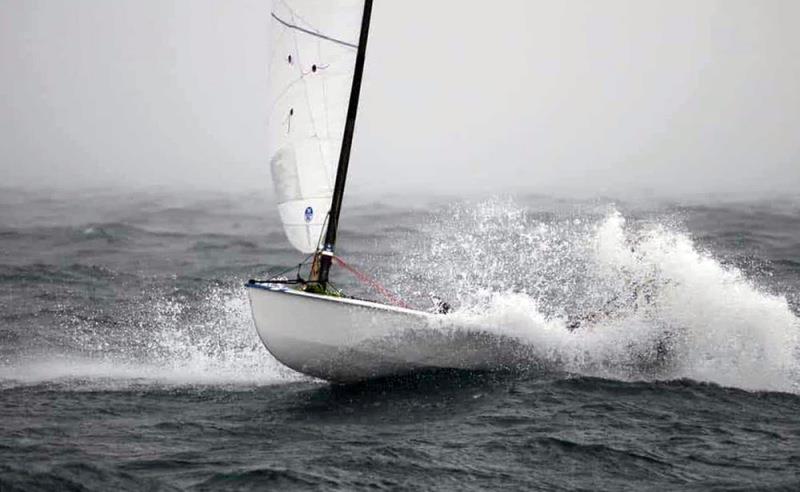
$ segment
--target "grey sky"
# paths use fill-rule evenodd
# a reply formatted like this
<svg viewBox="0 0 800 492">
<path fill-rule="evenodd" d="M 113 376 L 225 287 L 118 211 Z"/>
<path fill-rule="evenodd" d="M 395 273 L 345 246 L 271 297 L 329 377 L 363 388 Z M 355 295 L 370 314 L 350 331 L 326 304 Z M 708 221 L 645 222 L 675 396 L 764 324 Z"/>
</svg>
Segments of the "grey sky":
<svg viewBox="0 0 800 492">
<path fill-rule="evenodd" d="M 473 189 L 522 190 L 577 189 L 601 192 L 629 189 L 689 192 L 758 190 L 797 191 L 800 180 L 800 2 L 789 0 L 554 1 L 376 0 L 349 190 L 430 188 L 446 192 Z M 0 173 L 2 184 L 15 186 L 146 185 L 237 188 L 270 187 L 265 140 L 269 1 L 248 0 L 0 0 Z"/>
</svg>

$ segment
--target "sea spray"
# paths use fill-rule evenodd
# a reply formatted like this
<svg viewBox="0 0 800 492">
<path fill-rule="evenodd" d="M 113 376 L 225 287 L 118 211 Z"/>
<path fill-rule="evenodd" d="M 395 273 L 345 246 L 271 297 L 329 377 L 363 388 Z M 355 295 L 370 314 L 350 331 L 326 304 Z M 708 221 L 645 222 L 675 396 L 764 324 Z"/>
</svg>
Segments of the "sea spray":
<svg viewBox="0 0 800 492">
<path fill-rule="evenodd" d="M 242 285 L 230 284 L 205 287 L 189 299 L 182 295 L 164 293 L 149 293 L 136 300 L 137 309 L 131 313 L 120 313 L 111 329 L 80 319 L 66 319 L 64 329 L 69 344 L 58 351 L 42 354 L 34 352 L 16 360 L 13 365 L 0 369 L 0 379 L 6 380 L 4 384 L 36 384 L 49 381 L 61 382 L 71 388 L 119 388 L 147 382 L 168 385 L 225 385 L 246 386 L 282 383 L 304 379 L 300 375 L 279 364 L 263 346 L 252 326 L 245 290 Z"/>
<path fill-rule="evenodd" d="M 249 306 L 244 288 L 240 286 L 228 285 L 207 289 L 200 306 L 183 304 L 175 305 L 174 301 L 163 300 L 155 311 L 156 315 L 153 326 L 151 354 L 157 354 L 151 362 L 164 369 L 164 377 L 168 380 L 183 380 L 200 383 L 206 382 L 267 384 L 297 379 L 297 374 L 283 367 L 267 352 L 253 328 Z"/>
<path fill-rule="evenodd" d="M 404 266 L 396 275 L 407 297 L 423 298 L 425 294 L 447 292 L 458 308 L 451 322 L 467 330 L 488 332 L 529 344 L 530 365 L 587 375 L 627 379 L 666 379 L 687 378 L 749 389 L 797 391 L 800 362 L 800 322 L 783 296 L 770 294 L 732 265 L 724 265 L 710 253 L 701 250 L 671 216 L 629 222 L 614 206 L 559 215 L 531 213 L 507 200 L 492 200 L 474 205 L 457 205 L 430 220 L 426 229 L 408 245 L 408 257 L 396 263 Z"/>
</svg>

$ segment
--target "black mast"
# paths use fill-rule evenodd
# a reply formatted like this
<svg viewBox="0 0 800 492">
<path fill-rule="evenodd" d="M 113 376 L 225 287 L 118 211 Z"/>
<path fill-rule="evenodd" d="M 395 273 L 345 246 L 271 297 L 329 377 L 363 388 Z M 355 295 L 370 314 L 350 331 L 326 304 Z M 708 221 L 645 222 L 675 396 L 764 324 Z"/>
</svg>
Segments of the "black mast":
<svg viewBox="0 0 800 492">
<path fill-rule="evenodd" d="M 329 272 L 334 252 L 338 226 L 347 174 L 356 119 L 366 52 L 373 0 L 365 0 L 354 74 L 346 120 L 343 140 L 338 165 L 334 190 L 328 220 L 328 224 L 322 252 L 318 253 L 320 257 L 318 283 L 324 286 L 328 282 Z"/>
</svg>

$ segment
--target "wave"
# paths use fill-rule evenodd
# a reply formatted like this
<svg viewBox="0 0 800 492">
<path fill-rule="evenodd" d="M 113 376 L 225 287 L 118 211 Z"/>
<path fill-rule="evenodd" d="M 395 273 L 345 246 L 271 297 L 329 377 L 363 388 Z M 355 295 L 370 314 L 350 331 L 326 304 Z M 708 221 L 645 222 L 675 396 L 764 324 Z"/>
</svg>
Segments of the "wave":
<svg viewBox="0 0 800 492">
<path fill-rule="evenodd" d="M 95 265 L 70 264 L 65 266 L 36 263 L 31 265 L 18 266 L 0 265 L 0 283 L 19 284 L 29 282 L 40 282 L 69 284 L 80 282 L 91 282 L 99 280 L 118 278 L 121 274 L 102 266 Z"/>
<path fill-rule="evenodd" d="M 13 241 L 46 242 L 62 247 L 72 244 L 79 245 L 85 243 L 100 242 L 106 245 L 123 245 L 128 242 L 140 240 L 159 240 L 163 241 L 176 240 L 216 241 L 245 242 L 248 247 L 252 246 L 250 236 L 244 235 L 240 232 L 228 234 L 207 232 L 203 230 L 188 231 L 178 227 L 156 226 L 149 226 L 145 224 L 134 224 L 122 222 L 105 222 L 101 223 L 88 223 L 71 226 L 44 226 L 7 228 L 0 229 L 0 239 Z M 270 231 L 263 236 L 269 241 L 276 241 L 283 240 L 282 232 Z"/>
<path fill-rule="evenodd" d="M 407 265 L 437 265 L 427 276 L 429 292 L 449 292 L 461 307 L 452 316 L 453 325 L 514 338 L 529 345 L 533 363 L 583 375 L 630 380 L 664 380 L 685 378 L 751 390 L 800 391 L 800 320 L 790 308 L 785 296 L 770 294 L 734 266 L 725 265 L 696 246 L 690 235 L 668 220 L 646 221 L 629 225 L 621 213 L 612 208 L 593 220 L 571 216 L 557 220 L 542 220 L 507 202 L 491 201 L 472 209 L 449 211 L 457 218 L 458 233 L 435 219 L 430 244 L 420 250 L 430 258 L 403 262 Z M 407 267 L 404 275 L 421 279 L 421 272 Z"/>
</svg>

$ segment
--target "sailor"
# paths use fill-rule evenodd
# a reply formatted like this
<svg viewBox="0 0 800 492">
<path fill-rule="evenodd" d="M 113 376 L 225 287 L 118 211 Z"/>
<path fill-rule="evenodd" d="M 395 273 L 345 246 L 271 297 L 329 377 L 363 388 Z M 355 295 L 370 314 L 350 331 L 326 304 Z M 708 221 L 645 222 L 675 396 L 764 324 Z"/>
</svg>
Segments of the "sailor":
<svg viewBox="0 0 800 492">
<path fill-rule="evenodd" d="M 434 305 L 433 312 L 437 314 L 448 314 L 451 310 L 451 305 L 436 295 L 432 295 L 431 299 Z"/>
<path fill-rule="evenodd" d="M 568 330 L 573 331 L 580 328 L 585 325 L 589 325 L 612 318 L 626 308 L 636 311 L 647 306 L 652 306 L 654 303 L 655 290 L 660 286 L 654 278 L 642 281 L 631 281 L 629 295 L 621 294 L 616 295 L 606 302 L 600 310 L 579 314 L 578 316 L 569 318 L 566 325 Z"/>
</svg>

